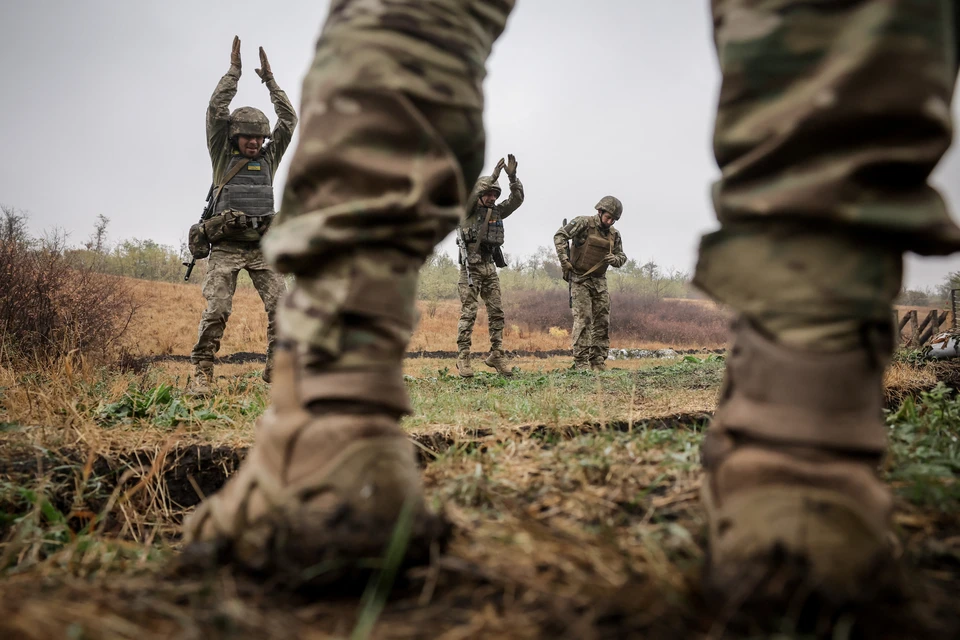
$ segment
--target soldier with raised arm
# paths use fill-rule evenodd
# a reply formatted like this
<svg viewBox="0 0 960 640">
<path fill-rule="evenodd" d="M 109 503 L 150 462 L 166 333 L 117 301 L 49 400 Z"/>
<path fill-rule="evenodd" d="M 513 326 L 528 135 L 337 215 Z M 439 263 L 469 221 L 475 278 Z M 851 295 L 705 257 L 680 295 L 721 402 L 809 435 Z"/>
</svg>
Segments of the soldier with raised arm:
<svg viewBox="0 0 960 640">
<path fill-rule="evenodd" d="M 297 124 L 297 117 L 291 102 L 277 84 L 264 51 L 260 48 L 261 67 L 255 71 L 269 91 L 278 119 L 272 131 L 267 116 L 258 109 L 246 105 L 230 112 L 229 105 L 236 94 L 241 71 L 240 40 L 234 37 L 230 68 L 219 82 L 209 102 L 206 119 L 207 144 L 212 164 L 216 202 L 212 216 L 199 225 L 204 242 L 209 244 L 209 263 L 202 290 L 208 305 L 201 317 L 197 341 L 190 356 L 195 369 L 191 390 L 196 396 L 210 393 L 213 377 L 213 362 L 230 315 L 239 272 L 246 269 L 263 303 L 268 316 L 267 359 L 262 379 L 270 383 L 276 340 L 275 309 L 285 289 L 284 277 L 268 264 L 260 248 L 260 240 L 274 219 L 274 195 L 273 180 L 282 157 L 288 147 Z"/>
<path fill-rule="evenodd" d="M 623 207 L 621 201 L 613 196 L 605 196 L 595 205 L 596 215 L 577 217 L 559 229 L 554 236 L 554 243 L 565 278 L 571 285 L 573 321 L 573 364 L 575 369 L 603 371 L 609 348 L 610 301 L 605 273 L 608 267 L 620 268 L 628 260 L 623 251 L 620 233 L 612 226 L 621 218 Z"/>
<path fill-rule="evenodd" d="M 490 345 L 490 355 L 484 360 L 485 364 L 497 370 L 501 375 L 510 376 L 512 372 L 503 355 L 503 334 L 505 319 L 497 268 L 506 266 L 502 252 L 505 235 L 503 221 L 519 208 L 524 199 L 523 187 L 517 176 L 517 160 L 511 153 L 506 163 L 501 157 L 492 175 L 479 177 L 467 201 L 469 208 L 458 233 L 458 244 L 465 244 L 466 263 L 461 259 L 458 287 L 461 304 L 461 313 L 458 325 L 458 351 L 457 368 L 461 377 L 472 377 L 471 352 L 472 333 L 478 310 L 478 297 L 483 298 L 487 311 Z M 505 169 L 509 181 L 510 195 L 500 203 L 495 202 L 502 192 L 498 183 L 500 173 Z"/>
</svg>

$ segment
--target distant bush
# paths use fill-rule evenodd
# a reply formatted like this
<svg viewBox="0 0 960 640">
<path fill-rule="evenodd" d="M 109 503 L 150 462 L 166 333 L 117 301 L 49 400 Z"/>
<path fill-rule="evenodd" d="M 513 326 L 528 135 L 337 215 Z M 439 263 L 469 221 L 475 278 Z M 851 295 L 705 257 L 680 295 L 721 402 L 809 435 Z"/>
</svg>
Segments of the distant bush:
<svg viewBox="0 0 960 640">
<path fill-rule="evenodd" d="M 680 300 L 660 299 L 652 295 L 611 292 L 611 342 L 625 339 L 658 342 L 684 347 L 723 345 L 728 338 L 728 315 L 715 306 Z M 505 312 L 509 322 L 530 331 L 548 332 L 555 327 L 570 327 L 573 321 L 567 290 L 515 292 L 505 299 Z"/>
<path fill-rule="evenodd" d="M 4 206 L 2 225 L 0 229 L 0 281 L 5 286 L 0 301 L 0 360 L 50 361 L 72 354 L 80 354 L 93 360 L 102 361 L 114 353 L 117 342 L 126 330 L 137 308 L 128 284 L 115 278 L 95 272 L 94 267 L 69 259 L 62 236 L 34 239 L 27 236 L 23 213 Z"/>
</svg>

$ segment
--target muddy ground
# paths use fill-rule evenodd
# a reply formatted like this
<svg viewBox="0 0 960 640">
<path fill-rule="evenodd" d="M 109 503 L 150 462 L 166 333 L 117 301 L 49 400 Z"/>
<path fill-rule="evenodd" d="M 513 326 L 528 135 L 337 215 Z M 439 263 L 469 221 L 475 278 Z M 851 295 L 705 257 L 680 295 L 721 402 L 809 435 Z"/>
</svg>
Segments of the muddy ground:
<svg viewBox="0 0 960 640">
<path fill-rule="evenodd" d="M 481 431 L 468 440 L 439 429 L 415 434 L 428 493 L 450 502 L 444 517 L 452 529 L 448 547 L 429 566 L 411 569 L 402 574 L 370 638 L 761 638 L 780 630 L 789 638 L 799 618 L 744 618 L 706 604 L 697 586 L 704 546 L 702 513 L 697 496 L 700 472 L 683 468 L 665 474 L 633 450 L 634 438 L 668 438 L 703 427 L 707 414 L 681 414 L 634 424 L 528 425 L 505 431 Z M 72 548 L 69 539 L 31 569 L 0 581 L 0 638 L 343 638 L 363 630 L 364 599 L 357 593 L 292 594 L 274 589 L 269 583 L 227 571 L 198 577 L 175 571 L 181 516 L 203 496 L 215 492 L 235 469 L 247 451 L 205 445 L 87 457 L 78 449 L 47 451 L 19 448 L 7 441 L 0 449 L 0 478 L 9 485 L 34 486 L 37 477 L 47 478 L 42 492 L 73 535 L 81 538 L 93 515 L 108 511 L 87 551 Z M 960 539 L 960 514 L 930 515 L 904 502 L 897 506 L 908 573 L 907 600 L 884 601 L 858 613 L 854 634 L 829 637 L 898 638 L 960 638 L 957 622 L 960 568 L 955 551 Z M 676 546 L 643 550 L 646 527 L 675 534 Z M 22 515 L 40 507 L 8 492 L 0 512 Z M 638 477 L 648 479 L 643 500 L 628 499 L 624 488 Z M 608 442 L 605 467 L 585 463 L 593 449 Z M 142 535 L 149 529 L 156 558 L 143 553 Z M 517 468 L 495 468 L 509 451 Z M 16 523 L 6 519 L 0 537 L 8 540 Z M 124 518 L 130 512 L 148 515 L 149 524 Z M 36 546 L 23 545 L 19 553 L 37 553 Z M 574 475 L 562 470 L 567 463 L 577 465 Z M 473 478 L 473 465 L 485 474 Z"/>
</svg>

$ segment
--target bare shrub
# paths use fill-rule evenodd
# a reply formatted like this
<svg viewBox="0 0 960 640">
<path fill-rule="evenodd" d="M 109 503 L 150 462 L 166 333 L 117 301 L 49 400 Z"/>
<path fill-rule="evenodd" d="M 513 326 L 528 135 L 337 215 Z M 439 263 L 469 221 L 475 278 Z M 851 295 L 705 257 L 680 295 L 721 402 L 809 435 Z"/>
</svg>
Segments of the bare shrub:
<svg viewBox="0 0 960 640">
<path fill-rule="evenodd" d="M 675 345 L 680 347 L 722 346 L 728 338 L 728 315 L 717 307 L 692 301 L 660 299 L 653 295 L 611 292 L 611 341 L 614 347 L 617 340 L 634 339 Z M 567 290 L 553 291 L 512 291 L 505 301 L 505 313 L 510 322 L 522 326 L 531 331 L 547 332 L 552 327 L 568 327 L 572 325 L 572 315 Z"/>
<path fill-rule="evenodd" d="M 117 342 L 127 329 L 138 307 L 127 284 L 116 278 L 95 272 L 92 266 L 80 264 L 67 258 L 63 236 L 54 236 L 39 241 L 20 234 L 0 233 L 0 279 L 4 284 L 4 292 L 0 300 L 0 359 L 37 362 L 51 361 L 70 355 L 78 355 L 95 362 L 104 362 L 116 353 Z M 23 214 L 4 208 L 5 228 L 15 228 L 15 217 L 23 218 Z"/>
</svg>

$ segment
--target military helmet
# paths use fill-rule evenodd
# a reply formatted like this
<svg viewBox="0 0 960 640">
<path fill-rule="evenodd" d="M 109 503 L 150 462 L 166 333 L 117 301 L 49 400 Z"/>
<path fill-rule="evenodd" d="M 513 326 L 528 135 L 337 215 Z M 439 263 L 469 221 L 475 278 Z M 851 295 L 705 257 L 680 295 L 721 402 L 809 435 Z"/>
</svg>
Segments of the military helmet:
<svg viewBox="0 0 960 640">
<path fill-rule="evenodd" d="M 617 198 L 613 196 L 604 196 L 595 206 L 596 210 L 608 213 L 616 220 L 620 219 L 623 209 L 621 201 Z"/>
<path fill-rule="evenodd" d="M 235 109 L 230 117 L 229 138 L 232 139 L 239 135 L 271 137 L 269 118 L 260 110 L 253 107 L 246 106 Z"/>
<path fill-rule="evenodd" d="M 491 176 L 481 176 L 475 184 L 467 200 L 470 206 L 474 206 L 479 198 L 486 193 L 491 192 L 495 192 L 498 197 L 501 193 L 501 189 L 496 179 Z"/>
</svg>

